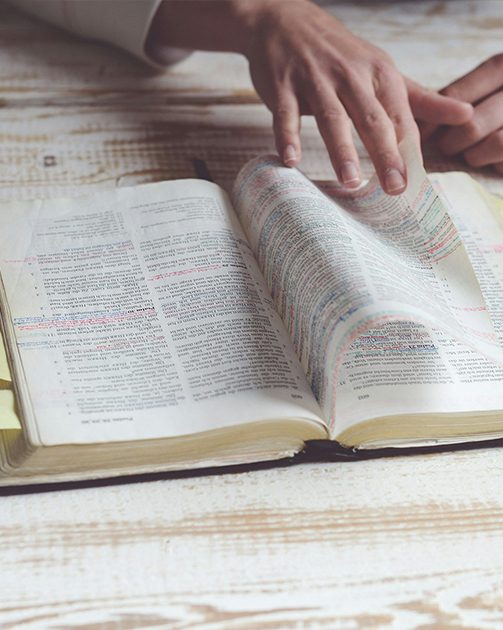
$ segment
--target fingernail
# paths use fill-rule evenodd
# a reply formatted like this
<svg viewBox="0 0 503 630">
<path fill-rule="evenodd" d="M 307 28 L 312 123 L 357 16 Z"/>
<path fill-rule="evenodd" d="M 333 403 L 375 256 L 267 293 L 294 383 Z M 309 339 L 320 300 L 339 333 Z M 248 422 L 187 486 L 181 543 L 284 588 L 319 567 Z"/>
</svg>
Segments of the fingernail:
<svg viewBox="0 0 503 630">
<path fill-rule="evenodd" d="M 288 145 L 285 149 L 283 155 L 283 160 L 285 164 L 286 165 L 291 166 L 289 165 L 294 165 L 297 161 L 297 153 L 295 147 L 292 145 Z"/>
<path fill-rule="evenodd" d="M 357 186 L 360 182 L 360 177 L 359 172 L 354 162 L 348 161 L 342 164 L 340 168 L 340 172 L 342 183 L 346 186 L 353 187 Z"/>
<path fill-rule="evenodd" d="M 398 169 L 394 168 L 389 168 L 385 173 L 385 189 L 387 193 L 393 193 L 400 192 L 404 190 L 406 186 L 406 182 L 404 177 Z"/>
</svg>

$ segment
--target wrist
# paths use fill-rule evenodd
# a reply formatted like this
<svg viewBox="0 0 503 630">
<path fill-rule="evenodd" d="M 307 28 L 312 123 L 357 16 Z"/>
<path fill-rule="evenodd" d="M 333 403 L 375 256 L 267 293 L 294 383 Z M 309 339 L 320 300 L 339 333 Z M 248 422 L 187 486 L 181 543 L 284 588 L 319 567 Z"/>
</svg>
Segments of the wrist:
<svg viewBox="0 0 503 630">
<path fill-rule="evenodd" d="M 288 11 L 292 4 L 306 3 L 310 0 L 163 0 L 152 22 L 146 45 L 147 50 L 153 51 L 157 49 L 169 47 L 214 51 L 235 52 L 248 56 L 260 31 L 284 12 Z"/>
</svg>

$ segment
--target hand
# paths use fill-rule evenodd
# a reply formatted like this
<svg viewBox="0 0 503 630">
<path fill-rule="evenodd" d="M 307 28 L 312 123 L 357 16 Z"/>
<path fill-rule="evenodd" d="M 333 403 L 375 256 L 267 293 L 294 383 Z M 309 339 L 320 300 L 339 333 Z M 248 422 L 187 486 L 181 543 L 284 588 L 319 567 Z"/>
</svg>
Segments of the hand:
<svg viewBox="0 0 503 630">
<path fill-rule="evenodd" d="M 416 139 L 419 149 L 419 133 L 411 109 L 418 118 L 437 124 L 466 122 L 472 114 L 471 106 L 427 90 L 403 78 L 385 52 L 351 34 L 339 21 L 308 0 L 163 0 L 154 19 L 147 42 L 147 51 L 155 58 L 163 46 L 240 52 L 248 58 L 252 80 L 259 95 L 272 112 L 277 151 L 286 165 L 295 166 L 301 159 L 300 120 L 303 114 L 313 114 L 340 182 L 349 187 L 356 187 L 361 181 L 359 162 L 352 135 L 352 122 L 366 146 L 384 190 L 390 194 L 400 194 L 406 187 L 405 166 L 397 145 L 407 134 Z"/>
<path fill-rule="evenodd" d="M 300 160 L 301 152 L 299 133 L 301 114 L 314 115 L 340 182 L 349 187 L 357 186 L 360 182 L 359 162 L 352 136 L 352 121 L 370 155 L 383 188 L 390 194 L 400 194 L 406 186 L 405 166 L 397 145 L 407 134 L 419 141 L 418 130 L 410 107 L 420 119 L 438 122 L 450 121 L 465 122 L 471 116 L 471 107 L 426 90 L 413 82 L 407 81 L 399 74 L 392 61 L 383 51 L 353 35 L 342 24 L 315 5 L 303 0 L 266 1 L 257 20 L 251 47 L 247 52 L 253 82 L 258 93 L 272 112 L 277 150 L 286 165 L 294 165 Z"/>
<path fill-rule="evenodd" d="M 439 128 L 441 129 L 428 128 L 423 135 L 428 138 L 435 131 L 436 140 L 441 151 L 450 156 L 462 155 L 469 165 L 475 167 L 492 166 L 498 173 L 503 173 L 503 53 L 492 57 L 441 91 L 445 95 L 472 103 L 474 107 L 474 113 L 468 122 L 460 126 Z"/>
</svg>

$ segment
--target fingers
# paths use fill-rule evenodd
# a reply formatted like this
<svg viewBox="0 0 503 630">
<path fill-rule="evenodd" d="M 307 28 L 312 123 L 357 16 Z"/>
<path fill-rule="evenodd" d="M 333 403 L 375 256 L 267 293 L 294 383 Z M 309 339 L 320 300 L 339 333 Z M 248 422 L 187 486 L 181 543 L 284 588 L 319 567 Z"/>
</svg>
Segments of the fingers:
<svg viewBox="0 0 503 630">
<path fill-rule="evenodd" d="M 320 133 L 327 148 L 331 161 L 340 183 L 350 188 L 358 186 L 361 181 L 359 158 L 353 142 L 350 118 L 335 93 L 330 90 L 328 86 L 324 89 L 318 86 L 316 95 L 312 96 L 309 102 L 311 110 L 315 117 Z"/>
<path fill-rule="evenodd" d="M 418 123 L 422 142 L 424 142 L 433 135 L 440 125 L 446 124 L 451 125 L 461 125 L 467 123 L 473 115 L 473 108 L 471 104 L 457 100 L 451 97 L 445 96 L 440 93 L 429 90 L 409 79 L 405 79 L 407 88 L 410 106 L 413 114 Z"/>
<path fill-rule="evenodd" d="M 492 57 L 481 64 L 477 67 L 442 90 L 443 94 L 460 100 L 467 101 L 473 104 L 502 87 L 503 83 L 503 53 Z"/>
<path fill-rule="evenodd" d="M 389 194 L 400 194 L 406 189 L 406 169 L 397 144 L 408 135 L 415 139 L 419 149 L 419 134 L 408 103 L 406 90 L 401 76 L 391 67 L 374 74 L 373 81 L 360 79 L 340 86 L 337 94 L 334 89 L 319 86 L 324 82 L 316 82 L 309 103 L 339 179 L 346 186 L 356 186 L 360 181 L 358 157 L 352 140 L 351 119 L 368 151 L 383 189 Z"/>
<path fill-rule="evenodd" d="M 474 114 L 470 121 L 464 125 L 447 129 L 439 138 L 438 143 L 441 150 L 448 155 L 454 155 L 464 151 L 470 147 L 481 141 L 493 132 L 498 130 L 503 124 L 503 92 L 498 92 L 480 103 L 475 109 Z"/>
<path fill-rule="evenodd" d="M 421 140 L 422 143 L 426 142 L 438 129 L 439 127 L 432 123 L 424 122 L 420 120 L 417 120 L 417 123 L 420 134 Z"/>
<path fill-rule="evenodd" d="M 419 150 L 419 133 L 409 106 L 405 85 L 402 78 L 390 63 L 382 63 L 380 71 L 368 72 L 366 79 L 356 74 L 352 80 L 341 81 L 340 77 L 321 74 L 309 75 L 309 81 L 291 89 L 284 89 L 278 96 L 273 110 L 274 128 L 277 149 L 285 165 L 294 166 L 300 159 L 300 140 L 299 136 L 300 120 L 299 95 L 301 95 L 310 112 L 314 115 L 321 135 L 340 183 L 349 188 L 358 186 L 362 181 L 358 155 L 353 140 L 352 129 L 354 125 L 369 153 L 383 189 L 389 194 L 399 194 L 406 189 L 406 169 L 397 144 L 408 135 L 416 140 Z"/>
<path fill-rule="evenodd" d="M 434 124 L 429 128 L 431 136 L 431 131 L 437 125 L 443 124 L 456 125 L 463 124 L 469 121 L 473 113 L 473 107 L 467 102 L 429 90 L 409 79 L 405 79 L 406 83 L 411 110 L 415 118 L 421 121 Z"/>
<path fill-rule="evenodd" d="M 440 100 L 435 102 L 433 93 L 428 96 L 421 92 L 421 88 L 412 82 L 408 82 L 411 105 L 415 115 L 428 122 L 421 124 L 421 133 L 423 141 L 436 132 L 436 140 L 441 151 L 447 155 L 452 156 L 461 154 L 471 166 L 478 167 L 492 165 L 498 172 L 502 172 L 503 158 L 503 86 L 503 53 L 490 58 L 462 77 L 441 90 L 442 98 L 456 99 L 464 102 L 465 114 L 469 112 L 467 103 L 472 104 L 472 115 L 466 120 L 461 120 L 462 110 L 453 108 L 449 117 L 444 120 L 442 111 L 448 115 L 450 105 L 440 105 Z M 430 118 L 432 113 L 437 119 Z M 439 128 L 443 124 L 447 126 Z"/>
<path fill-rule="evenodd" d="M 404 89 L 402 90 L 398 81 L 393 88 L 388 78 L 383 75 L 372 85 L 355 85 L 348 91 L 343 91 L 341 97 L 345 107 L 351 117 L 360 136 L 368 151 L 374 165 L 382 187 L 389 194 L 399 194 L 406 189 L 406 172 L 404 163 L 398 148 L 398 142 L 407 135 L 412 135 L 418 142 L 418 132 L 409 109 Z"/>
<path fill-rule="evenodd" d="M 394 127 L 398 142 L 400 142 L 406 137 L 412 137 L 416 143 L 418 150 L 420 150 L 420 145 L 419 130 L 410 107 L 406 86 L 405 82 L 401 76 L 396 76 L 382 75 L 376 86 L 376 95 L 383 106 Z"/>
<path fill-rule="evenodd" d="M 361 181 L 360 165 L 353 138 L 353 124 L 368 151 L 383 189 L 389 194 L 401 194 L 406 188 L 406 168 L 399 150 L 399 142 L 409 135 L 416 141 L 419 151 L 419 133 L 410 108 L 404 80 L 384 53 L 345 33 L 344 37 L 351 39 L 346 51 L 344 42 L 337 40 L 333 50 L 329 47 L 321 50 L 330 60 L 314 58 L 311 54 L 299 64 L 286 66 L 283 78 L 288 77 L 289 86 L 277 92 L 273 85 L 264 84 L 263 76 L 257 71 L 254 82 L 273 112 L 273 121 L 276 147 L 285 165 L 294 166 L 299 162 L 301 149 L 299 133 L 302 101 L 302 113 L 308 112 L 314 115 L 339 181 L 346 187 L 357 187 Z M 357 55 L 358 64 L 351 55 L 351 64 L 345 58 L 349 53 Z M 343 48 L 337 56 L 333 54 L 339 47 Z"/>
<path fill-rule="evenodd" d="M 407 136 L 413 137 L 419 148 L 419 132 L 409 105 L 407 90 L 401 76 L 393 72 L 382 72 L 372 84 L 359 83 L 336 91 L 327 80 L 312 81 L 311 96 L 307 98 L 308 105 L 315 118 L 340 183 L 350 188 L 360 185 L 361 175 L 358 156 L 352 136 L 352 121 L 363 141 L 373 162 L 383 189 L 389 194 L 399 194 L 406 189 L 406 169 L 397 144 Z M 285 89 L 277 99 L 276 107 L 273 111 L 275 140 L 278 152 L 286 166 L 294 166 L 299 162 L 301 153 L 299 132 L 300 128 L 300 115 L 298 98 L 292 89 Z M 422 101 L 422 111 L 427 113 L 436 103 L 440 103 L 437 120 L 443 120 L 449 111 L 454 112 L 457 120 L 466 120 L 466 105 L 445 97 L 433 98 L 430 93 L 419 86 L 415 85 L 416 102 Z M 472 107 L 468 105 L 468 111 L 472 112 Z"/>
<path fill-rule="evenodd" d="M 273 127 L 277 151 L 283 162 L 287 166 L 294 166 L 299 163 L 301 158 L 300 127 L 300 114 L 298 101 L 293 91 L 286 87 L 277 98 L 276 106 L 273 110 Z"/>
<path fill-rule="evenodd" d="M 495 167 L 498 172 L 502 172 L 501 167 L 503 164 L 503 130 L 499 130 L 464 152 L 464 156 L 469 165 L 476 167 L 481 167 L 491 165 Z"/>
<path fill-rule="evenodd" d="M 358 132 L 370 155 L 383 189 L 389 194 L 399 194 L 406 188 L 406 182 L 405 166 L 398 149 L 397 138 L 394 127 L 381 104 L 375 99 L 366 99 L 360 98 L 347 104 Z"/>
<path fill-rule="evenodd" d="M 475 104 L 474 112 L 470 121 L 458 127 L 446 129 L 439 134 L 438 139 L 439 148 L 447 155 L 461 154 L 472 167 L 480 167 L 492 165 L 498 172 L 502 172 L 503 154 L 503 55 L 496 55 L 483 63 L 469 73 L 445 88 L 444 93 L 468 100 Z"/>
</svg>

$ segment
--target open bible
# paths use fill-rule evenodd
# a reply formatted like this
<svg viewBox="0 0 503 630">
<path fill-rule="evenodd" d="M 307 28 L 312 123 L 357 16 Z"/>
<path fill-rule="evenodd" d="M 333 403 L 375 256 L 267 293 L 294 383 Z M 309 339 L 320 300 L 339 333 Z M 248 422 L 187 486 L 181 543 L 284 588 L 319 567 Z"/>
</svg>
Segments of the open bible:
<svg viewBox="0 0 503 630">
<path fill-rule="evenodd" d="M 216 185 L 202 180 L 179 180 L 118 189 L 81 198 L 6 203 L 1 206 L 0 303 L 8 364 L 0 375 L 3 428 L 0 433 L 0 485 L 83 479 L 273 460 L 295 455 L 313 440 L 331 440 L 340 447 L 357 451 L 488 440 L 503 437 L 503 217 L 497 202 L 464 173 L 427 176 L 412 150 L 408 149 L 408 188 L 400 197 L 387 197 L 374 179 L 352 194 L 330 183 L 315 185 L 297 170 L 285 168 L 271 155 L 247 163 L 237 177 L 231 199 Z"/>
</svg>

